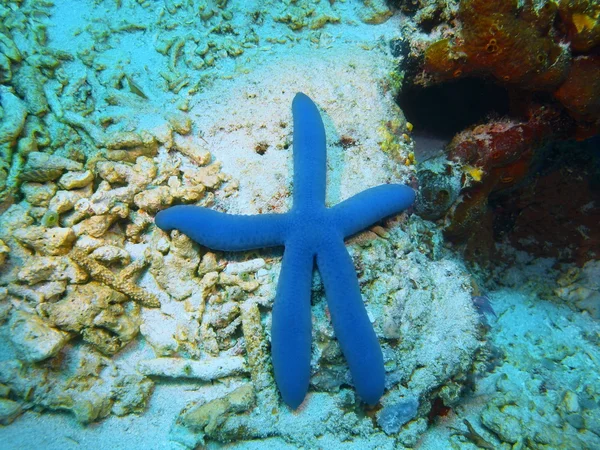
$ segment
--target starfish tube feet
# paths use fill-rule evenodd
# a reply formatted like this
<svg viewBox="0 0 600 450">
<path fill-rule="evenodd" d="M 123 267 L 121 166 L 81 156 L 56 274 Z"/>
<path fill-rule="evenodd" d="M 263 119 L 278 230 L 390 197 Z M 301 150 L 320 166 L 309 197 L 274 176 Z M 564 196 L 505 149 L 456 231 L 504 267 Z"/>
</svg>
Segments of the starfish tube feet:
<svg viewBox="0 0 600 450">
<path fill-rule="evenodd" d="M 302 402 L 308 390 L 310 371 L 311 347 L 311 290 L 313 263 L 314 257 L 312 253 L 297 242 L 291 242 L 286 244 L 277 289 L 276 297 L 272 312 L 271 345 L 272 360 L 276 382 L 285 403 L 295 410 Z"/>
<path fill-rule="evenodd" d="M 342 238 L 328 240 L 319 250 L 317 257 L 317 264 L 324 286 L 329 309 L 336 337 L 349 366 L 357 393 L 367 404 L 373 405 L 377 403 L 384 392 L 385 382 L 385 373 L 382 352 L 376 335 L 371 324 L 363 303 L 353 262 L 345 247 Z"/>
<path fill-rule="evenodd" d="M 235 215 L 223 213 L 200 207 L 189 205 L 179 205 L 161 211 L 156 215 L 155 222 L 158 227 L 165 231 L 176 229 L 189 237 L 196 242 L 211 249 L 225 251 L 238 251 L 283 245 L 287 219 L 287 215 L 283 214 L 245 215 Z"/>
</svg>

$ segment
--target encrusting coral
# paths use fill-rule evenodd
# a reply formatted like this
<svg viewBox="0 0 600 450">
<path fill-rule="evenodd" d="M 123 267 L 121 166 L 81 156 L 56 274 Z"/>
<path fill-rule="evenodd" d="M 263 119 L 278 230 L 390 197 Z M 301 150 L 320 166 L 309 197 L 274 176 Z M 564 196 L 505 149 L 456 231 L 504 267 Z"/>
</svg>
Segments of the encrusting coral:
<svg viewBox="0 0 600 450">
<path fill-rule="evenodd" d="M 460 22 L 460 27 L 454 36 L 434 42 L 425 50 L 425 71 L 433 76 L 443 79 L 450 79 L 473 75 L 490 74 L 500 81 L 537 89 L 553 89 L 564 79 L 570 56 L 567 49 L 555 42 L 552 35 L 552 24 L 556 11 L 556 5 L 551 2 L 545 2 L 543 7 L 535 9 L 530 1 L 521 9 L 515 0 L 501 1 L 467 0 L 460 2 L 457 17 Z"/>
<path fill-rule="evenodd" d="M 560 138 L 564 136 L 568 128 L 563 117 L 553 108 L 539 106 L 528 111 L 526 120 L 501 119 L 474 126 L 455 135 L 446 148 L 446 157 L 458 165 L 452 170 L 461 170 L 462 185 L 461 198 L 449 210 L 445 216 L 446 225 L 445 233 L 450 239 L 467 241 L 467 246 L 473 251 L 484 248 L 485 244 L 480 246 L 482 240 L 489 241 L 492 237 L 485 235 L 490 231 L 485 229 L 487 222 L 485 216 L 489 214 L 488 201 L 490 195 L 516 186 L 526 177 L 537 150 L 552 139 Z"/>
<path fill-rule="evenodd" d="M 574 132 L 575 137 L 582 139 L 596 134 L 600 128 L 600 112 L 598 105 L 600 90 L 598 83 L 600 68 L 594 51 L 600 43 L 600 7 L 594 2 L 587 0 L 562 0 L 558 2 L 546 0 L 537 3 L 528 1 L 521 5 L 516 0 L 502 1 L 469 0 L 460 2 L 456 15 L 457 25 L 453 28 L 445 31 L 444 36 L 427 46 L 424 51 L 423 75 L 425 83 L 445 81 L 466 77 L 484 77 L 490 75 L 500 84 L 526 92 L 549 92 L 562 104 L 577 123 L 577 128 Z"/>
<path fill-rule="evenodd" d="M 522 204 L 530 204 L 534 190 L 547 197 L 533 182 L 544 160 L 544 154 L 538 151 L 548 143 L 572 139 L 582 141 L 597 135 L 600 129 L 600 68 L 597 51 L 600 40 L 600 9 L 596 2 L 585 0 L 498 1 L 468 0 L 443 10 L 453 18 L 444 23 L 437 19 L 429 36 L 414 33 L 411 44 L 416 67 L 413 85 L 426 89 L 434 85 L 449 84 L 455 80 L 476 85 L 475 78 L 482 79 L 502 87 L 500 95 L 506 96 L 507 109 L 500 118 L 493 114 L 473 120 L 474 124 L 463 130 L 453 130 L 456 134 L 446 149 L 447 173 L 421 172 L 421 181 L 425 183 L 420 210 L 427 217 L 444 218 L 447 236 L 465 247 L 470 258 L 485 261 L 492 251 L 492 230 L 506 229 L 509 234 L 518 231 L 511 224 L 511 215 L 518 217 L 524 215 Z M 491 195 L 496 200 L 512 189 L 513 196 L 523 195 L 522 201 L 501 201 L 500 214 L 487 207 Z M 463 183 L 459 195 L 450 187 L 459 174 Z M 549 232 L 538 238 L 552 242 L 557 249 L 560 245 L 557 239 L 549 240 Z M 593 192 L 588 201 L 593 202 Z"/>
</svg>

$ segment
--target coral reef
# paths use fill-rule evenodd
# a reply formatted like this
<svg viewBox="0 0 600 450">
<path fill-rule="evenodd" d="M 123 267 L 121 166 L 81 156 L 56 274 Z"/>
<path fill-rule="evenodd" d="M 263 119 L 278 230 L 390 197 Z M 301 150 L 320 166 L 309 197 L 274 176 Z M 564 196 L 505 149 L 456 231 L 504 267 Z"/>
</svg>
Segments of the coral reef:
<svg viewBox="0 0 600 450">
<path fill-rule="evenodd" d="M 28 362 L 37 362 L 55 356 L 66 343 L 69 337 L 67 333 L 61 332 L 53 328 L 35 314 L 31 314 L 23 311 L 16 311 L 12 313 L 8 324 L 11 341 L 20 360 Z"/>
<path fill-rule="evenodd" d="M 154 385 L 148 378 L 134 374 L 122 375 L 114 363 L 85 346 L 78 346 L 70 350 L 68 354 L 51 364 L 42 366 L 27 364 L 17 360 L 5 361 L 0 369 L 0 381 L 9 387 L 12 394 L 21 399 L 19 403 L 23 410 L 39 407 L 57 411 L 62 410 L 71 412 L 79 422 L 88 423 L 105 417 L 112 412 L 119 415 L 129 414 L 143 410 Z M 103 371 L 105 367 L 111 368 L 110 375 Z"/>
<path fill-rule="evenodd" d="M 378 424 L 386 434 L 393 434 L 398 432 L 403 424 L 411 420 L 416 416 L 419 405 L 417 400 L 413 398 L 408 399 L 403 401 L 383 408 L 378 416 L 377 420 Z"/>
<path fill-rule="evenodd" d="M 542 184 L 536 185 L 539 169 L 548 153 L 539 151 L 548 143 L 573 139 L 581 141 L 597 135 L 600 128 L 600 76 L 597 53 L 600 9 L 593 1 L 572 0 L 528 2 L 467 0 L 438 10 L 436 19 L 427 30 L 430 35 L 412 34 L 411 41 L 413 72 L 412 85 L 424 87 L 446 84 L 450 87 L 455 80 L 490 79 L 503 88 L 509 104 L 501 119 L 493 114 L 477 118 L 466 129 L 454 130 L 456 134 L 445 150 L 449 163 L 444 173 L 420 167 L 420 177 L 423 187 L 418 208 L 425 217 L 435 219 L 444 218 L 447 236 L 466 248 L 468 256 L 481 262 L 489 258 L 494 238 L 498 239 L 498 229 L 507 234 L 516 216 L 518 220 L 510 240 L 524 242 L 523 229 L 528 220 L 543 223 L 535 217 L 534 210 L 526 221 L 525 215 L 535 191 L 537 205 L 550 199 Z M 553 226 L 543 226 L 542 234 L 530 233 L 527 238 L 539 241 L 546 239 L 558 248 L 558 231 L 555 239 L 547 239 Z M 500 199 L 501 207 L 489 207 L 490 198 L 507 197 L 509 192 L 521 201 Z M 458 196 L 454 187 L 457 174 L 463 179 Z M 560 184 L 569 184 L 568 175 L 564 174 Z M 552 207 L 550 203 L 540 208 L 546 210 Z M 588 203 L 596 196 L 592 191 Z M 573 228 L 585 227 L 584 223 Z"/>
<path fill-rule="evenodd" d="M 516 1 L 496 1 L 468 0 L 460 2 L 457 14 L 461 26 L 451 36 L 437 41 L 429 46 L 425 52 L 425 72 L 440 80 L 448 80 L 467 76 L 488 74 L 505 83 L 516 84 L 524 88 L 546 89 L 551 90 L 556 87 L 564 80 L 570 56 L 568 49 L 556 43 L 553 35 L 552 24 L 557 11 L 554 2 L 544 2 L 543 6 L 536 9 L 531 1 L 520 8 Z"/>
<path fill-rule="evenodd" d="M 130 281 L 134 274 L 144 268 L 147 263 L 143 260 L 139 260 L 135 263 L 131 264 L 117 275 L 112 272 L 101 264 L 97 262 L 82 250 L 75 247 L 70 253 L 70 257 L 90 274 L 91 278 L 100 282 L 124 294 L 141 305 L 148 307 L 160 307 L 160 301 L 152 294 L 146 292 Z"/>
<path fill-rule="evenodd" d="M 229 376 L 236 375 L 244 372 L 244 358 L 237 356 L 225 358 L 227 357 L 216 358 L 200 361 L 187 360 L 176 358 L 159 358 L 151 360 L 143 360 L 138 363 L 138 369 L 142 374 L 146 375 L 176 378 L 193 378 L 205 381 L 210 381 Z"/>
<path fill-rule="evenodd" d="M 586 52 L 591 50 L 600 44 L 600 27 L 597 20 L 600 16 L 600 9 L 597 3 L 591 1 L 581 0 L 561 0 L 558 4 L 558 12 L 562 22 L 560 26 L 563 32 L 565 32 L 570 46 L 574 52 Z"/>
<path fill-rule="evenodd" d="M 559 100 L 565 107 L 568 111 L 570 115 L 576 119 L 579 125 L 575 135 L 576 139 L 583 139 L 600 133 L 600 80 L 600 57 L 596 55 L 590 56 L 579 56 L 574 58 L 567 74 L 566 79 L 554 93 L 555 98 Z"/>
<path fill-rule="evenodd" d="M 0 198 L 0 295 L 0 336 L 3 342 L 0 369 L 0 423 L 20 427 L 36 414 L 36 425 L 62 419 L 70 426 L 100 421 L 110 415 L 147 414 L 134 420 L 117 418 L 83 429 L 88 437 L 117 423 L 136 428 L 161 419 L 175 446 L 271 438 L 278 445 L 330 448 L 341 442 L 359 448 L 414 446 L 427 427 L 430 411 L 441 398 L 451 408 L 458 402 L 484 340 L 466 269 L 445 251 L 442 236 L 432 224 L 415 217 L 379 224 L 351 239 L 348 244 L 369 319 L 381 345 L 388 383 L 380 406 L 365 408 L 350 388 L 352 378 L 333 332 L 322 279 L 314 278 L 314 344 L 310 358 L 310 391 L 298 413 L 292 413 L 281 401 L 273 379 L 269 347 L 272 336 L 272 306 L 282 258 L 277 250 L 234 255 L 208 251 L 178 232 L 166 234 L 153 225 L 156 214 L 172 205 L 189 204 L 237 214 L 287 211 L 292 190 L 286 167 L 291 157 L 288 103 L 292 91 L 311 89 L 331 115 L 323 118 L 332 143 L 327 204 L 337 203 L 375 184 L 407 182 L 414 167 L 409 124 L 393 106 L 392 89 L 402 81 L 383 79 L 391 70 L 386 41 L 398 20 L 388 2 L 300 1 L 243 3 L 218 0 L 150 2 L 146 0 L 89 2 L 75 23 L 68 3 L 27 0 L 0 4 Z M 451 15 L 453 2 L 438 7 L 424 0 L 431 14 Z M 365 108 L 360 120 L 344 111 L 348 104 Z M 239 183 L 223 173 L 217 158 L 240 179 Z M 44 414 L 46 410 L 69 413 L 74 419 Z M 462 181 L 463 171 L 457 170 L 449 189 Z M 252 76 L 257 60 L 271 61 Z M 355 39 L 372 25 L 377 23 L 367 38 Z M 327 84 L 306 74 L 328 75 Z M 176 411 L 165 420 L 164 407 Z M 349 42 L 339 29 L 351 30 Z"/>
<path fill-rule="evenodd" d="M 139 330 L 139 306 L 124 303 L 129 299 L 124 295 L 111 289 L 107 286 L 94 282 L 85 284 L 69 286 L 63 298 L 55 303 L 42 303 L 38 308 L 39 313 L 53 326 L 61 330 L 82 334 L 83 340 L 91 344 L 103 353 L 110 355 L 115 353 L 132 340 L 137 334 Z"/>
<path fill-rule="evenodd" d="M 237 413 L 248 411 L 253 405 L 255 401 L 253 388 L 250 384 L 245 384 L 221 398 L 213 400 L 207 403 L 193 406 L 183 411 L 179 420 L 182 426 L 188 428 L 194 432 L 201 432 L 207 434 L 214 434 L 228 417 Z"/>
<path fill-rule="evenodd" d="M 516 186 L 526 177 L 535 154 L 544 144 L 552 139 L 562 137 L 565 132 L 564 120 L 559 113 L 550 108 L 538 107 L 529 111 L 527 120 L 521 121 L 507 119 L 494 121 L 472 127 L 457 134 L 448 145 L 446 149 L 446 157 L 457 164 L 452 170 L 462 172 L 462 185 L 460 201 L 455 201 L 445 215 L 446 226 L 445 233 L 450 239 L 466 241 L 470 253 L 484 252 L 485 245 L 481 241 L 491 242 L 490 228 L 485 216 L 490 214 L 488 203 L 489 196 Z"/>
<path fill-rule="evenodd" d="M 600 161 L 595 153 L 597 138 L 580 144 L 572 143 L 555 144 L 541 154 L 541 167 L 533 174 L 532 181 L 524 184 L 494 200 L 495 221 L 505 229 L 510 226 L 509 231 L 504 233 L 513 246 L 539 256 L 553 257 L 562 262 L 571 262 L 581 266 L 589 260 L 597 259 L 600 252 L 600 237 L 596 231 L 596 225 L 600 219 L 600 192 L 595 181 L 600 173 Z"/>
<path fill-rule="evenodd" d="M 373 24 L 379 24 L 387 20 L 392 16 L 392 12 L 384 0 L 364 0 L 363 3 L 366 8 L 360 12 L 360 16 L 361 20 L 366 23 Z"/>
<path fill-rule="evenodd" d="M 45 28 L 39 18 L 49 17 L 50 3 L 34 1 L 27 5 L 1 5 L 2 23 L 0 30 L 1 69 L 0 108 L 0 199 L 4 200 L 0 217 L 0 260 L 1 328 L 10 353 L 3 358 L 1 378 L 7 391 L 2 395 L 1 423 L 9 423 L 19 414 L 32 408 L 71 411 L 80 422 L 91 422 L 107 416 L 143 412 L 154 383 L 133 368 L 125 369 L 108 358 L 130 344 L 134 345 L 144 319 L 144 309 L 162 306 L 154 283 L 141 288 L 137 281 L 151 261 L 128 244 L 143 240 L 151 222 L 147 212 L 153 213 L 175 202 L 211 201 L 212 193 L 226 178 L 196 138 L 191 136 L 191 121 L 182 108 L 153 109 L 146 104 L 141 122 L 136 118 L 142 90 L 128 74 L 115 70 L 114 77 L 124 77 L 125 85 L 117 88 L 113 76 L 103 77 L 99 64 L 87 66 L 70 54 L 46 47 Z M 101 115 L 96 108 L 100 103 L 109 106 Z M 110 376 L 101 369 L 110 365 Z"/>
</svg>

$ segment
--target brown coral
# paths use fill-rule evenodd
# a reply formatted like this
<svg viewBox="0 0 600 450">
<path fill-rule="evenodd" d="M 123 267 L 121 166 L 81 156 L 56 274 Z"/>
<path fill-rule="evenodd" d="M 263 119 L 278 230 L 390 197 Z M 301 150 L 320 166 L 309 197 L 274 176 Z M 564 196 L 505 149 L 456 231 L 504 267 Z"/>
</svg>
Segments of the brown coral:
<svg viewBox="0 0 600 450">
<path fill-rule="evenodd" d="M 436 79 L 445 80 L 471 75 L 491 75 L 501 82 L 526 86 L 533 89 L 550 89 L 557 86 L 562 80 L 566 72 L 568 60 L 568 51 L 555 42 L 551 32 L 551 27 L 556 11 L 556 6 L 550 1 L 537 11 L 529 4 L 519 10 L 516 0 L 467 0 L 460 3 L 458 18 L 462 25 L 453 38 L 445 38 L 434 43 L 425 51 L 425 70 Z"/>
<path fill-rule="evenodd" d="M 494 119 L 485 124 L 467 129 L 455 136 L 448 149 L 448 158 L 458 162 L 463 174 L 463 186 L 459 200 L 454 203 L 446 217 L 446 235 L 455 240 L 479 245 L 485 241 L 491 243 L 492 227 L 498 227 L 498 216 L 491 216 L 488 198 L 515 186 L 530 173 L 531 160 L 545 142 L 572 139 L 583 140 L 595 136 L 600 130 L 600 58 L 597 53 L 600 42 L 600 5 L 590 0 L 533 1 L 499 0 L 466 0 L 460 2 L 453 28 L 440 28 L 439 38 L 425 49 L 422 75 L 414 83 L 428 85 L 466 77 L 492 79 L 505 88 L 510 103 L 504 119 Z M 522 217 L 528 214 L 530 223 L 537 223 L 535 208 L 528 208 L 536 203 L 542 212 L 552 208 L 552 203 L 542 208 L 538 200 L 529 198 L 510 203 L 511 212 L 503 212 L 503 221 L 511 215 Z M 547 239 L 553 234 L 542 224 L 557 223 L 548 220 L 540 222 L 539 229 Z M 532 230 L 522 220 L 518 229 L 526 230 L 530 238 Z M 511 195 L 524 195 L 527 191 L 519 188 L 511 191 Z M 532 189 L 541 195 L 552 190 L 548 188 Z M 572 232 L 561 232 L 561 236 L 571 236 L 570 242 L 576 241 Z M 514 217 L 506 222 L 510 229 L 515 223 Z M 557 243 L 565 240 L 551 239 Z"/>
<path fill-rule="evenodd" d="M 588 0 L 562 0 L 559 5 L 551 1 L 544 1 L 538 9 L 529 1 L 520 8 L 515 0 L 506 1 L 467 0 L 460 3 L 458 13 L 459 25 L 446 36 L 430 45 L 425 51 L 424 73 L 428 79 L 438 82 L 469 76 L 484 77 L 490 75 L 502 84 L 523 90 L 551 92 L 564 106 L 575 120 L 582 123 L 576 134 L 576 138 L 586 138 L 595 134 L 600 127 L 600 59 L 594 52 L 600 44 L 600 6 Z M 572 58 L 572 53 L 589 53 Z"/>
</svg>

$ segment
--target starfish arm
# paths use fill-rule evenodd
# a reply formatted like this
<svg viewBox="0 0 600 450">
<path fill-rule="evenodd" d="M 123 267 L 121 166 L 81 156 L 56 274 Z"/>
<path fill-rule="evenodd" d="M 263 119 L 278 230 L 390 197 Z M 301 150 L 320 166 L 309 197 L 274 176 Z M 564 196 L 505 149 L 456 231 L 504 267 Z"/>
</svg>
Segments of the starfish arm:
<svg viewBox="0 0 600 450">
<path fill-rule="evenodd" d="M 324 126 L 319 112 L 313 101 L 305 94 L 297 93 L 293 101 L 292 108 L 294 121 L 293 142 L 294 168 L 294 189 L 293 206 L 300 209 L 317 205 L 324 205 L 326 186 L 326 140 Z"/>
<path fill-rule="evenodd" d="M 326 296 L 335 333 L 350 369 L 356 390 L 362 400 L 371 405 L 376 404 L 384 391 L 385 375 L 382 352 L 376 335 L 370 322 L 362 299 L 354 266 L 352 260 L 345 247 L 343 240 L 340 235 L 338 239 L 332 239 L 320 247 L 317 253 L 317 265 L 324 284 Z"/>
<path fill-rule="evenodd" d="M 311 314 L 310 307 L 312 276 L 314 257 L 313 253 L 295 239 L 286 243 L 274 306 L 272 312 L 271 348 L 275 379 L 283 399 L 294 410 L 301 404 L 305 397 L 308 389 L 310 373 L 311 345 Z"/>
<path fill-rule="evenodd" d="M 165 231 L 176 229 L 183 233 L 196 242 L 211 249 L 225 251 L 238 251 L 283 245 L 285 231 L 287 227 L 287 214 L 235 215 L 214 211 L 207 208 L 189 205 L 180 205 L 163 210 L 156 215 L 155 222 L 158 227 Z"/>
<path fill-rule="evenodd" d="M 334 218 L 334 222 L 338 225 L 344 237 L 354 234 L 370 226 L 374 223 L 386 217 L 400 212 L 406 209 L 414 202 L 415 196 L 414 190 L 408 186 L 396 184 L 388 184 L 374 187 L 360 193 L 334 206 L 331 210 Z"/>
</svg>

